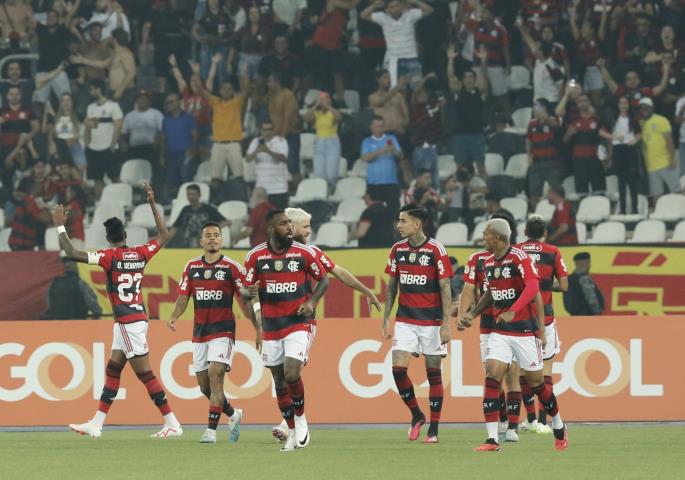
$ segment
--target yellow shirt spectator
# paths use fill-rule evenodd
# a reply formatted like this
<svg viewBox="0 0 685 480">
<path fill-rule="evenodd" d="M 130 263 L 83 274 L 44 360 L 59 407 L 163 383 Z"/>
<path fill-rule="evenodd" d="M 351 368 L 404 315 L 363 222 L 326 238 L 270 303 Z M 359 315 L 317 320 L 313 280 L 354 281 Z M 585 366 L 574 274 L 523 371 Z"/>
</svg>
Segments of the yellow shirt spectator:
<svg viewBox="0 0 685 480">
<path fill-rule="evenodd" d="M 317 138 L 331 138 L 337 136 L 337 131 L 338 123 L 331 111 L 322 111 L 318 109 L 314 111 L 314 126 Z"/>
<path fill-rule="evenodd" d="M 668 168 L 672 159 L 664 134 L 671 134 L 671 126 L 668 120 L 661 115 L 653 114 L 649 119 L 641 121 L 642 132 L 643 150 L 647 172 L 652 172 Z"/>
<path fill-rule="evenodd" d="M 242 107 L 242 95 L 235 95 L 229 100 L 223 100 L 215 96 L 209 96 L 209 103 L 213 110 L 212 120 L 213 138 L 213 142 L 240 142 L 243 138 L 243 134 L 241 117 Z"/>
</svg>

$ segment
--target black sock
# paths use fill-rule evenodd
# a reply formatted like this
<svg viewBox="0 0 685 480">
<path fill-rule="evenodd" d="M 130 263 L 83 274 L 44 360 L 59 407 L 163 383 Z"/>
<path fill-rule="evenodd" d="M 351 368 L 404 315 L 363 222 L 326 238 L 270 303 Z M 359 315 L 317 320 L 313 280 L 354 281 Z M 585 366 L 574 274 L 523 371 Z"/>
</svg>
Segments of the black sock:
<svg viewBox="0 0 685 480">
<path fill-rule="evenodd" d="M 545 408 L 541 408 L 538 413 L 538 422 L 541 424 L 546 425 L 547 423 L 547 412 L 543 409 Z"/>
<path fill-rule="evenodd" d="M 438 429 L 439 423 L 437 422 L 430 422 L 429 427 L 427 435 L 430 437 L 434 436 L 438 436 Z"/>
<path fill-rule="evenodd" d="M 564 438 L 565 432 L 565 426 L 564 426 L 560 429 L 553 429 L 553 432 L 556 439 L 561 440 Z"/>
</svg>

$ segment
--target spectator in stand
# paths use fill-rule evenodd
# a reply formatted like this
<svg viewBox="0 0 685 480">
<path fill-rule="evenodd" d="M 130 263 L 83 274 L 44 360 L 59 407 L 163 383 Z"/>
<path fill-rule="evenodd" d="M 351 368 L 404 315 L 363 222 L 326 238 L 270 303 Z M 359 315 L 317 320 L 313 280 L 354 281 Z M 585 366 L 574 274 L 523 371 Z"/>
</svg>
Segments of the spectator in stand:
<svg viewBox="0 0 685 480">
<path fill-rule="evenodd" d="M 376 72 L 382 67 L 386 51 L 386 46 L 382 28 L 377 24 L 361 17 L 361 12 L 366 9 L 369 5 L 375 2 L 375 0 L 363 0 L 356 6 L 358 23 L 358 30 L 359 36 L 358 45 L 360 49 L 363 72 Z M 361 91 L 364 94 L 373 89 L 373 78 L 369 74 L 366 82 L 364 82 Z"/>
<path fill-rule="evenodd" d="M 121 141 L 122 149 L 126 154 L 127 158 L 148 160 L 152 164 L 156 163 L 159 158 L 158 146 L 164 117 L 160 111 L 151 107 L 151 102 L 150 93 L 145 90 L 141 90 L 138 94 L 135 105 L 135 110 L 129 112 L 124 116 Z"/>
<path fill-rule="evenodd" d="M 297 100 L 292 90 L 284 87 L 280 75 L 274 72 L 267 79 L 267 101 L 269 116 L 274 128 L 274 135 L 285 138 L 288 144 L 288 157 L 287 162 L 288 170 L 292 178 L 292 186 L 294 191 L 301 180 L 300 163 L 300 121 Z"/>
<path fill-rule="evenodd" d="M 614 114 L 600 131 L 600 136 L 611 142 L 611 161 L 617 174 L 619 185 L 620 214 L 638 213 L 638 202 L 637 198 L 640 178 L 640 157 L 638 147 L 641 137 L 641 131 L 636 114 L 633 110 L 628 96 L 624 96 L 618 99 L 618 115 Z M 630 188 L 630 195 L 632 212 L 628 212 L 627 205 L 627 194 L 626 187 Z"/>
<path fill-rule="evenodd" d="M 680 143 L 678 151 L 679 151 L 679 163 L 681 175 L 685 175 L 685 89 L 676 104 L 675 109 L 674 124 L 680 128 L 679 135 Z"/>
<path fill-rule="evenodd" d="M 69 158 L 78 169 L 82 178 L 85 173 L 87 164 L 85 152 L 81 143 L 81 123 L 75 111 L 72 94 L 66 93 L 61 98 L 57 114 L 54 114 L 50 103 L 46 104 L 47 113 L 52 116 L 51 123 L 51 127 L 48 131 L 48 141 L 49 151 L 60 152 L 60 156 Z"/>
<path fill-rule="evenodd" d="M 245 159 L 246 162 L 256 162 L 255 170 L 256 174 L 256 187 L 263 187 L 268 194 L 268 201 L 279 209 L 287 208 L 289 198 L 288 189 L 288 170 L 287 166 L 288 150 L 288 142 L 281 136 L 277 136 L 273 125 L 270 120 L 264 120 L 260 127 L 260 136 L 253 139 L 249 145 Z"/>
<path fill-rule="evenodd" d="M 563 138 L 563 142 L 572 146 L 573 169 L 576 192 L 582 195 L 589 192 L 588 186 L 589 184 L 593 195 L 601 195 L 606 189 L 605 170 L 598 156 L 598 148 L 600 143 L 599 124 L 587 94 L 580 94 L 576 100 L 579 111 L 579 118 L 569 125 Z"/>
<path fill-rule="evenodd" d="M 605 305 L 604 296 L 590 275 L 591 261 L 591 255 L 587 252 L 579 252 L 573 258 L 575 265 L 574 271 L 568 278 L 568 289 L 563 294 L 564 307 L 571 316 L 584 316 L 599 315 L 604 311 Z"/>
<path fill-rule="evenodd" d="M 551 105 L 546 99 L 537 99 L 533 107 L 533 117 L 529 123 L 527 132 L 526 147 L 529 165 L 528 178 L 528 193 L 531 211 L 534 211 L 542 195 L 545 181 L 550 185 L 561 185 L 563 178 L 560 152 L 558 148 L 559 134 L 559 121 L 551 112 Z"/>
<path fill-rule="evenodd" d="M 227 164 L 231 175 L 238 181 L 243 182 L 243 165 L 241 143 L 244 137 L 242 122 L 249 86 L 248 68 L 244 65 L 240 81 L 240 92 L 236 93 L 233 84 L 227 80 L 221 84 L 218 97 L 211 94 L 206 88 L 202 88 L 201 93 L 212 109 L 212 125 L 213 143 L 210 156 L 212 181 L 211 185 L 215 195 L 219 192 L 223 183 L 223 171 Z M 219 56 L 215 56 L 213 62 L 216 69 L 216 58 Z"/>
<path fill-rule="evenodd" d="M 561 15 L 560 9 L 561 5 L 557 0 L 523 0 L 521 3 L 521 16 L 522 24 L 536 37 L 542 37 L 542 41 L 551 41 L 544 38 L 546 28 L 553 29 L 559 22 Z"/>
<path fill-rule="evenodd" d="M 274 26 L 272 30 L 278 35 L 286 33 L 293 34 L 299 37 L 299 30 L 301 21 L 307 9 L 307 0 L 273 0 L 272 5 Z"/>
<path fill-rule="evenodd" d="M 552 218 L 548 224 L 547 229 L 547 241 L 552 244 L 559 246 L 568 245 L 576 245 L 578 242 L 575 213 L 572 206 L 565 198 L 565 189 L 559 185 L 554 185 L 550 187 L 547 196 L 548 200 L 555 208 Z"/>
<path fill-rule="evenodd" d="M 170 199 L 181 184 L 191 180 L 192 176 L 192 162 L 195 155 L 198 135 L 194 118 L 182 110 L 179 96 L 174 93 L 167 95 L 165 102 L 166 114 L 162 123 L 162 136 L 160 142 L 160 166 L 165 168 L 166 174 L 165 186 L 167 191 L 165 196 Z"/>
<path fill-rule="evenodd" d="M 124 29 L 129 36 L 131 32 L 128 17 L 123 12 L 121 5 L 117 1 L 111 0 L 96 0 L 95 6 L 95 10 L 86 25 L 90 25 L 96 23 L 102 25 L 102 39 L 106 40 L 110 38 L 114 30 L 119 29 Z"/>
<path fill-rule="evenodd" d="M 358 244 L 360 248 L 381 248 L 393 246 L 394 238 L 394 224 L 397 219 L 397 215 L 399 211 L 393 212 L 386 204 L 380 191 L 376 189 L 368 189 L 365 198 L 367 207 L 362 213 L 356 229 L 349 234 L 348 241 L 358 240 Z"/>
<path fill-rule="evenodd" d="M 90 65 L 84 64 L 84 72 L 86 81 L 98 79 L 103 81 L 107 76 L 107 68 L 103 66 L 90 66 L 93 65 L 104 65 L 100 62 L 107 60 L 110 56 L 110 50 L 107 42 L 104 42 L 102 38 L 102 25 L 99 23 L 93 23 L 88 26 L 87 34 L 88 36 L 87 40 L 81 37 L 81 42 L 78 53 L 85 59 L 94 62 Z"/>
<path fill-rule="evenodd" d="M 635 28 L 630 31 L 626 31 L 619 39 L 618 46 L 618 60 L 629 69 L 639 69 L 643 67 L 644 60 L 647 54 L 657 46 L 657 39 L 652 30 L 652 21 L 649 15 L 641 13 L 635 16 Z"/>
<path fill-rule="evenodd" d="M 433 182 L 432 173 L 429 169 L 422 169 L 417 172 L 416 176 L 404 193 L 403 198 L 403 205 L 415 203 L 415 192 L 418 190 L 425 190 L 430 198 L 434 201 L 436 205 L 441 205 L 442 201 L 438 192 L 434 189 L 432 187 Z"/>
<path fill-rule="evenodd" d="M 485 102 L 487 94 L 487 75 L 485 71 L 485 63 L 481 63 L 481 75 L 477 76 L 473 70 L 465 71 L 461 80 L 454 74 L 454 63 L 457 53 L 451 46 L 447 51 L 448 64 L 447 71 L 449 86 L 454 102 L 451 114 L 453 126 L 449 143 L 449 148 L 459 166 L 477 163 L 479 175 L 485 179 L 486 175 L 484 163 L 486 150 L 485 128 L 487 124 L 485 117 Z M 484 50 L 480 50 L 482 56 Z"/>
<path fill-rule="evenodd" d="M 664 117 L 654 113 L 654 104 L 650 98 L 642 98 L 640 103 L 643 156 L 648 177 L 650 201 L 654 204 L 657 198 L 665 193 L 664 183 L 667 187 L 670 194 L 680 192 L 681 188 L 679 180 L 678 167 L 670 122 Z"/>
<path fill-rule="evenodd" d="M 474 174 L 474 169 L 473 164 L 459 165 L 455 174 L 448 179 L 446 183 L 446 189 L 445 202 L 447 209 L 440 223 L 455 222 L 462 222 L 466 224 L 470 227 L 473 223 L 473 219 L 486 213 L 486 197 L 489 190 L 486 182 L 480 177 Z"/>
<path fill-rule="evenodd" d="M 222 227 L 226 226 L 230 226 L 231 222 L 222 216 L 216 208 L 208 204 L 201 201 L 201 191 L 199 186 L 195 184 L 191 184 L 186 187 L 188 205 L 184 206 L 169 232 L 169 246 L 179 248 L 195 248 L 199 247 L 202 226 L 209 222 L 214 222 L 219 223 Z"/>
<path fill-rule="evenodd" d="M 33 99 L 38 103 L 45 103 L 50 100 L 50 93 L 53 92 L 58 99 L 65 93 L 71 93 L 69 80 L 65 72 L 63 63 L 69 58 L 68 45 L 71 37 L 67 26 L 72 19 L 68 16 L 66 26 L 60 23 L 59 16 L 55 10 L 50 10 L 47 15 L 47 21 L 45 25 L 35 21 L 33 27 L 36 31 L 38 42 L 38 52 L 39 56 L 37 68 L 37 76 L 46 75 L 62 66 L 58 74 L 40 88 L 35 91 Z"/>
<path fill-rule="evenodd" d="M 674 96 L 673 101 L 677 100 L 677 97 L 680 92 L 681 80 L 685 71 L 685 62 L 683 58 L 685 55 L 685 46 L 682 42 L 677 40 L 674 27 L 670 25 L 665 25 L 661 28 L 660 41 L 657 46 L 644 57 L 644 61 L 647 75 L 655 82 L 661 75 L 663 71 L 663 63 L 670 63 L 666 93 Z M 681 36 L 685 33 L 681 29 Z"/>
<path fill-rule="evenodd" d="M 549 25 L 547 25 L 543 27 L 542 26 L 540 40 L 539 44 L 548 43 L 552 45 L 552 49 L 551 58 L 560 66 L 562 66 L 567 80 L 571 70 L 571 65 L 568 52 L 566 48 L 563 44 L 556 41 L 556 35 L 554 27 Z M 529 66 L 530 70 L 533 69 L 535 57 L 531 55 L 528 59 L 530 61 Z"/>
<path fill-rule="evenodd" d="M 17 152 L 25 147 L 33 148 L 32 140 L 39 130 L 39 123 L 35 118 L 31 109 L 22 106 L 21 93 L 19 86 L 13 86 L 8 89 L 6 99 L 8 105 L 0 110 L 0 156 L 3 160 L 3 168 L 2 183 L 7 190 L 11 192 L 13 184 L 12 180 L 15 170 L 14 165 L 9 165 L 10 156 L 13 152 Z"/>
<path fill-rule="evenodd" d="M 34 80 L 33 78 L 27 79 L 22 77 L 22 71 L 20 62 L 14 61 L 10 61 L 7 65 L 6 71 L 7 77 L 4 82 L 0 82 L 0 107 L 5 100 L 10 87 L 17 87 L 20 89 L 22 101 L 22 106 L 26 108 L 31 108 L 33 94 L 38 86 L 42 87 L 42 84 L 36 86 L 36 83 L 39 79 Z M 43 76 L 41 80 L 43 80 L 47 77 Z"/>
<path fill-rule="evenodd" d="M 521 33 L 535 59 L 533 70 L 533 98 L 538 99 L 544 99 L 551 103 L 551 111 L 553 111 L 560 99 L 564 81 L 566 74 L 562 66 L 555 61 L 553 57 L 553 44 L 548 42 L 538 43 L 534 41 L 525 27 L 521 27 Z"/>
<path fill-rule="evenodd" d="M 331 99 L 329 94 L 321 91 L 314 105 L 304 114 L 304 120 L 314 125 L 316 136 L 314 143 L 313 173 L 315 177 L 325 179 L 329 185 L 331 191 L 334 189 L 339 177 L 341 151 L 341 145 L 337 130 L 342 117 L 341 113 L 331 105 Z"/>
<path fill-rule="evenodd" d="M 85 242 L 84 220 L 86 205 L 86 199 L 85 194 L 81 185 L 74 183 L 66 187 L 64 194 L 57 202 L 66 206 L 69 212 L 68 219 L 66 226 L 68 235 L 72 239 L 77 238 Z"/>
<path fill-rule="evenodd" d="M 106 172 L 111 182 L 118 182 L 120 169 L 117 150 L 123 122 L 123 113 L 118 103 L 111 100 L 105 95 L 106 90 L 104 82 L 100 80 L 93 80 L 90 84 L 89 94 L 94 101 L 88 106 L 87 117 L 85 121 L 84 143 L 86 147 L 87 168 L 88 178 L 95 180 L 95 198 L 98 200 L 104 186 L 103 179 Z"/>
<path fill-rule="evenodd" d="M 64 272 L 61 276 L 54 278 L 49 288 L 47 296 L 48 311 L 41 319 L 62 320 L 87 319 L 90 311 L 93 319 L 99 319 L 102 314 L 102 309 L 99 304 L 97 296 L 90 286 L 79 277 L 77 262 L 63 258 Z M 70 238 L 74 239 L 69 232 Z"/>
<path fill-rule="evenodd" d="M 24 178 L 13 192 L 16 207 L 13 218 L 11 228 L 11 232 L 8 243 L 12 251 L 27 250 L 33 250 L 41 245 L 45 227 L 50 223 L 50 216 L 47 210 L 42 209 L 37 205 L 36 200 L 30 193 L 33 187 L 31 178 Z"/>
<path fill-rule="evenodd" d="M 225 60 L 228 56 L 229 48 L 235 26 L 235 22 L 230 12 L 222 4 L 221 0 L 208 0 L 204 14 L 193 26 L 192 35 L 195 41 L 200 44 L 199 60 L 200 64 L 200 74 L 203 80 L 207 80 L 212 62 L 212 57 L 217 54 L 221 55 L 217 70 L 219 84 L 223 84 L 226 71 L 226 64 Z M 213 90 L 213 85 L 209 85 L 209 91 Z"/>
<path fill-rule="evenodd" d="M 247 23 L 241 30 L 237 32 L 234 44 L 229 51 L 228 64 L 230 69 L 233 65 L 237 54 L 238 60 L 236 71 L 241 72 L 246 68 L 249 80 L 254 80 L 258 73 L 259 65 L 270 43 L 269 34 L 264 21 L 262 21 L 260 10 L 257 6 L 249 7 Z"/>
<path fill-rule="evenodd" d="M 421 80 L 412 94 L 410 109 L 410 119 L 411 139 L 414 146 L 412 154 L 412 165 L 415 175 L 421 170 L 428 169 L 432 175 L 432 188 L 437 190 L 439 177 L 438 170 L 438 158 L 437 145 L 445 136 L 443 121 L 445 100 L 438 91 L 438 81 L 435 73 L 430 73 Z"/>
<path fill-rule="evenodd" d="M 52 202 L 64 200 L 67 188 L 71 186 L 83 186 L 83 180 L 78 169 L 74 165 L 70 159 L 65 157 L 60 157 L 56 162 L 53 170 L 49 176 L 43 182 L 43 190 L 42 195 L 45 200 Z"/>
<path fill-rule="evenodd" d="M 391 88 L 396 85 L 400 77 L 406 75 L 410 84 L 413 88 L 420 80 L 422 76 L 422 71 L 416 39 L 415 24 L 422 18 L 431 14 L 434 10 L 431 6 L 420 0 L 390 0 L 386 2 L 377 0 L 359 14 L 363 19 L 372 21 L 382 27 L 387 49 L 383 66 L 390 72 Z M 439 48 L 436 44 L 429 48 Z M 384 11 L 375 11 L 382 7 Z"/>
<path fill-rule="evenodd" d="M 604 85 L 597 63 L 601 55 L 600 48 L 601 43 L 604 42 L 606 29 L 607 13 L 606 9 L 602 10 L 599 30 L 596 34 L 595 28 L 592 22 L 589 18 L 584 18 L 579 30 L 577 19 L 577 14 L 578 0 L 574 0 L 570 12 L 570 25 L 573 38 L 576 43 L 576 57 L 577 63 L 576 68 L 582 75 L 582 79 L 583 91 L 591 97 L 594 106 L 600 105 L 601 95 Z"/>
<path fill-rule="evenodd" d="M 28 43 L 33 32 L 33 12 L 31 6 L 21 0 L 6 0 L 0 10 L 0 32 L 3 39 L 9 39 L 24 44 Z"/>
<path fill-rule="evenodd" d="M 268 237 L 266 217 L 269 212 L 277 209 L 274 205 L 269 202 L 268 194 L 265 188 L 261 187 L 255 187 L 252 192 L 250 200 L 251 209 L 247 223 L 236 238 L 234 243 L 236 243 L 244 238 L 250 237 L 250 247 L 253 248 L 262 243 L 268 241 Z"/>
<path fill-rule="evenodd" d="M 397 162 L 402 162 L 404 158 L 399 142 L 393 134 L 386 134 L 383 117 L 374 116 L 371 125 L 371 135 L 363 140 L 360 154 L 361 160 L 368 163 L 367 174 L 367 190 L 372 193 L 373 201 L 380 200 L 386 203 L 391 218 L 396 218 L 399 212 L 399 201 L 400 191 L 399 186 Z"/>
<path fill-rule="evenodd" d="M 641 86 L 641 80 L 637 71 L 632 69 L 627 72 L 625 76 L 625 81 L 623 85 L 617 84 L 609 72 L 606 67 L 606 61 L 600 58 L 597 63 L 605 83 L 613 95 L 617 98 L 626 97 L 630 100 L 630 107 L 637 108 L 641 99 L 646 97 L 651 98 L 655 98 L 661 95 L 666 89 L 670 64 L 666 62 L 663 64 L 661 81 L 657 86 L 651 87 L 645 87 Z"/>
<path fill-rule="evenodd" d="M 375 115 L 383 118 L 386 130 L 392 133 L 399 139 L 403 138 L 406 132 L 406 129 L 409 124 L 409 109 L 405 97 L 405 93 L 407 85 L 407 76 L 401 77 L 395 86 L 391 89 L 390 73 L 386 70 L 379 70 L 376 74 L 376 80 L 379 88 L 368 97 L 368 102 Z"/>
<path fill-rule="evenodd" d="M 263 57 L 259 65 L 259 75 L 264 79 L 268 78 L 271 73 L 278 73 L 281 77 L 284 86 L 290 89 L 294 92 L 298 92 L 300 87 L 302 67 L 299 58 L 289 51 L 288 38 L 286 34 L 279 34 L 274 37 L 273 48 L 273 52 L 268 54 Z"/>
<path fill-rule="evenodd" d="M 419 57 L 423 73 L 435 72 L 441 86 L 447 84 L 446 69 L 446 59 L 443 52 L 446 50 L 450 40 L 450 35 L 452 31 L 452 18 L 449 2 L 441 0 L 425 0 L 425 2 L 432 10 L 432 12 L 422 17 L 416 25 L 416 40 L 419 46 Z"/>
</svg>

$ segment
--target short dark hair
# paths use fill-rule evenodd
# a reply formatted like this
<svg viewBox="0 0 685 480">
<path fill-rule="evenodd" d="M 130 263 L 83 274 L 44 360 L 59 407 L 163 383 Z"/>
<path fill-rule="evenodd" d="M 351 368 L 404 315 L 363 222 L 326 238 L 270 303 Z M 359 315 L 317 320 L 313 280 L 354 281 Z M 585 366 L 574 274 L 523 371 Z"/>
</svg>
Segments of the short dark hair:
<svg viewBox="0 0 685 480">
<path fill-rule="evenodd" d="M 7 92 L 8 93 L 12 90 L 16 89 L 17 90 L 18 90 L 21 95 L 21 88 L 17 85 L 12 85 L 8 87 Z"/>
<path fill-rule="evenodd" d="M 114 30 L 113 30 L 111 34 L 112 38 L 120 45 L 124 46 L 128 45 L 129 41 L 129 35 L 124 29 L 118 28 Z"/>
<path fill-rule="evenodd" d="M 543 108 L 547 114 L 550 114 L 550 110 L 551 106 L 549 101 L 547 99 L 543 98 L 539 98 L 535 100 L 535 104 L 536 104 Z"/>
<path fill-rule="evenodd" d="M 198 184 L 192 183 L 194 184 L 189 184 L 186 188 L 187 191 L 193 190 L 194 191 L 201 195 L 201 190 Z"/>
<path fill-rule="evenodd" d="M 283 77 L 281 73 L 277 71 L 272 71 L 269 75 L 272 79 L 280 85 L 283 85 Z"/>
<path fill-rule="evenodd" d="M 528 237 L 532 239 L 539 239 L 545 236 L 546 228 L 546 222 L 541 216 L 535 215 L 528 219 L 526 223 L 525 232 Z"/>
<path fill-rule="evenodd" d="M 565 198 L 566 192 L 565 193 L 565 188 L 561 185 L 554 185 L 550 186 L 549 191 L 558 195 L 563 198 Z"/>
<path fill-rule="evenodd" d="M 384 197 L 380 194 L 380 192 L 375 189 L 367 189 L 366 194 L 371 200 L 375 201 L 379 201 L 383 200 Z"/>
<path fill-rule="evenodd" d="M 429 169 L 423 168 L 418 170 L 416 175 L 417 177 L 423 175 L 427 173 L 432 174 L 432 171 Z"/>
<path fill-rule="evenodd" d="M 114 243 L 118 243 L 124 241 L 126 238 L 126 234 L 125 227 L 123 223 L 119 218 L 115 217 L 111 217 L 103 223 L 106 231 L 106 237 L 109 242 Z"/>
<path fill-rule="evenodd" d="M 219 223 L 211 221 L 207 222 L 201 227 L 200 234 L 202 236 L 205 229 L 211 227 L 215 227 L 219 229 L 221 232 L 222 228 L 221 225 Z"/>
<path fill-rule="evenodd" d="M 276 216 L 281 215 L 286 215 L 285 211 L 281 209 L 275 209 L 269 211 L 266 216 L 266 220 L 267 224 L 270 224 Z"/>
<path fill-rule="evenodd" d="M 422 207 L 412 203 L 413 204 L 408 204 L 404 206 L 400 209 L 400 213 L 404 212 L 413 217 L 419 220 L 424 223 L 429 219 L 429 215 L 427 210 Z"/>
<path fill-rule="evenodd" d="M 552 42 L 542 42 L 540 45 L 540 50 L 544 57 L 551 57 L 553 52 L 553 46 Z"/>
<path fill-rule="evenodd" d="M 377 69 L 375 73 L 375 79 L 378 80 L 384 75 L 389 73 L 390 72 L 386 69 Z"/>
<path fill-rule="evenodd" d="M 90 81 L 89 85 L 90 87 L 99 89 L 102 94 L 106 91 L 106 85 L 103 79 L 95 79 Z"/>
<path fill-rule="evenodd" d="M 374 121 L 380 121 L 384 122 L 384 117 L 383 117 L 379 115 L 373 115 L 372 119 L 372 123 Z"/>
</svg>

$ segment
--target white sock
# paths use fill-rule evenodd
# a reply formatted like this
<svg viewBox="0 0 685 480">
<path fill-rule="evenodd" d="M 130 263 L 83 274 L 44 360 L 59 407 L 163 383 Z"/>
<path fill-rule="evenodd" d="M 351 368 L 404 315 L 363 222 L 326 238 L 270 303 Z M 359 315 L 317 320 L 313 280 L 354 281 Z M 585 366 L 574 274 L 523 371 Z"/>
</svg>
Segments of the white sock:
<svg viewBox="0 0 685 480">
<path fill-rule="evenodd" d="M 279 426 L 283 428 L 284 430 L 287 429 L 288 429 L 287 423 L 285 419 L 284 418 Z"/>
<path fill-rule="evenodd" d="M 176 427 L 180 426 L 180 424 L 176 418 L 173 412 L 170 413 L 165 415 L 164 416 L 165 425 L 167 426 Z"/>
<path fill-rule="evenodd" d="M 238 414 L 238 410 L 236 409 L 234 409 L 234 414 L 229 417 L 230 419 L 230 421 L 235 422 L 237 421 L 239 417 Z"/>
<path fill-rule="evenodd" d="M 495 439 L 493 440 L 498 441 L 498 428 L 499 426 L 497 421 L 493 422 L 486 422 L 486 427 L 488 435 L 488 438 Z"/>
<path fill-rule="evenodd" d="M 289 435 L 292 436 L 296 435 L 296 431 L 293 427 L 293 429 L 289 429 Z"/>
<path fill-rule="evenodd" d="M 560 414 L 556 414 L 558 415 L 552 417 L 552 425 L 553 429 L 559 429 L 563 428 L 564 424 L 560 416 Z"/>
<path fill-rule="evenodd" d="M 90 422 L 95 425 L 101 428 L 104 424 L 107 414 L 106 413 L 99 410 L 97 410 L 93 418 Z"/>
<path fill-rule="evenodd" d="M 212 438 L 216 438 L 216 430 L 208 428 L 206 430 L 206 434 Z"/>
</svg>

